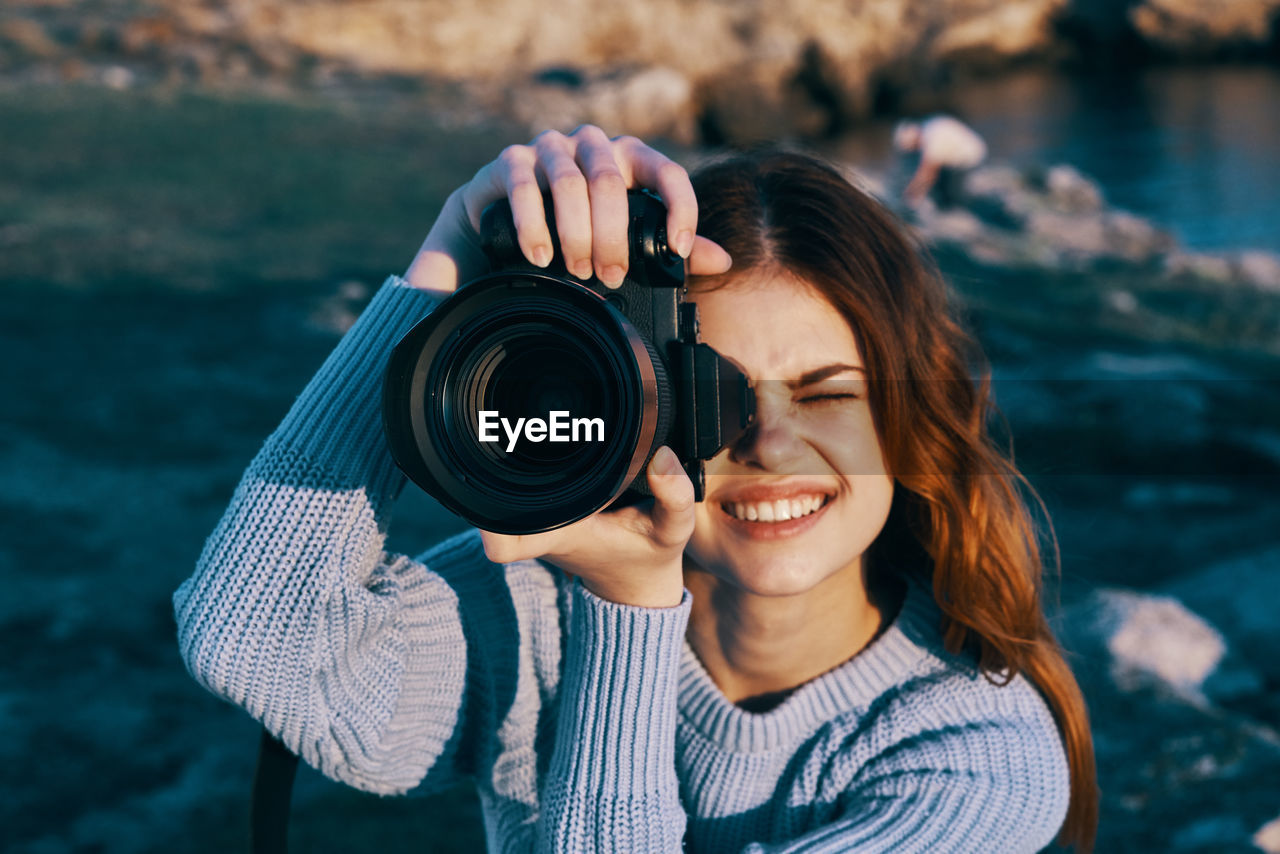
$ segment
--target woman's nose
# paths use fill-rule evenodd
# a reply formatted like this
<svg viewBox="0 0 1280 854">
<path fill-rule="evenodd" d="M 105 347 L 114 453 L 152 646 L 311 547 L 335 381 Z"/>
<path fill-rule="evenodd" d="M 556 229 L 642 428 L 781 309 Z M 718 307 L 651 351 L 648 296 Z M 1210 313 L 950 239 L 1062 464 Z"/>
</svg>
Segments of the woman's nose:
<svg viewBox="0 0 1280 854">
<path fill-rule="evenodd" d="M 784 471 L 788 464 L 802 454 L 803 444 L 787 405 L 760 396 L 757 400 L 754 422 L 730 447 L 730 459 L 738 464 L 769 471 Z"/>
</svg>

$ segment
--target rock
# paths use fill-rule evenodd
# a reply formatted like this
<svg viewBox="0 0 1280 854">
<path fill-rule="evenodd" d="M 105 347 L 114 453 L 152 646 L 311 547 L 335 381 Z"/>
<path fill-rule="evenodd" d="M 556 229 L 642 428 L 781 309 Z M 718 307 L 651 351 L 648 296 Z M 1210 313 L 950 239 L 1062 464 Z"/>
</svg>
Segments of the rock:
<svg viewBox="0 0 1280 854">
<path fill-rule="evenodd" d="M 1057 164 L 1050 167 L 1045 174 L 1045 183 L 1049 204 L 1059 211 L 1067 214 L 1097 213 L 1103 209 L 1103 197 L 1100 187 L 1096 183 L 1068 164 Z"/>
<path fill-rule="evenodd" d="M 508 105 L 508 112 L 536 133 L 549 128 L 567 130 L 583 123 L 597 124 L 611 135 L 625 132 L 647 138 L 667 138 L 686 144 L 692 143 L 696 135 L 696 114 L 691 83 L 682 75 L 670 68 L 649 68 L 614 73 L 591 79 L 583 77 L 579 86 L 566 85 L 557 77 L 513 90 Z"/>
<path fill-rule="evenodd" d="M 1242 280 L 1262 290 L 1274 293 L 1280 293 L 1280 255 L 1263 251 L 1245 251 L 1238 255 L 1235 262 L 1236 271 Z"/>
<path fill-rule="evenodd" d="M 781 134 L 819 135 L 833 123 L 830 111 L 815 104 L 795 82 L 799 68 L 783 63 L 784 67 L 748 62 L 711 76 L 699 83 L 699 112 L 705 140 L 712 144 L 731 142 L 742 144 L 775 139 Z"/>
<path fill-rule="evenodd" d="M 1207 58 L 1229 53 L 1258 53 L 1267 48 L 1271 41 L 1280 16 L 1280 0 L 1143 0 L 1128 10 L 1128 19 L 1134 31 L 1151 47 L 1161 52 L 1185 58 Z"/>
<path fill-rule="evenodd" d="M 982 238 L 984 227 L 978 217 L 966 210 L 954 208 L 939 210 L 931 204 L 922 204 L 918 209 L 925 227 L 934 240 L 963 245 L 973 244 Z"/>
<path fill-rule="evenodd" d="M 1131 688 L 1154 680 L 1184 696 L 1199 697 L 1203 686 L 1227 655 L 1227 645 L 1220 632 L 1174 598 L 1118 589 L 1100 589 L 1064 615 L 1063 635 L 1069 647 L 1102 651 L 1109 657 L 1111 677 L 1121 688 Z"/>
<path fill-rule="evenodd" d="M 141 54 L 160 51 L 174 46 L 178 39 L 178 28 L 176 22 L 171 18 L 159 16 L 145 16 L 128 21 L 119 34 L 120 46 L 126 54 Z"/>
<path fill-rule="evenodd" d="M 1265 854 L 1280 854 L 1280 815 L 1259 829 L 1252 838 L 1252 843 Z"/>
<path fill-rule="evenodd" d="M 321 61 L 338 61 L 366 71 L 424 75 L 501 87 L 550 67 L 574 67 L 596 76 L 616 68 L 663 68 L 688 79 L 700 103 L 708 107 L 726 139 L 756 138 L 767 125 L 770 137 L 818 131 L 870 115 L 877 96 L 887 84 L 900 87 L 934 83 L 938 67 L 988 66 L 1042 53 L 1056 40 L 1055 19 L 1068 0 L 868 0 L 858 3 L 805 0 L 784 4 L 761 0 L 715 0 L 696 4 L 681 0 L 641 0 L 611 5 L 592 0 L 563 0 L 552 14 L 535 0 L 480 0 L 466 5 L 447 0 L 225 0 L 197 3 L 160 0 L 192 32 L 282 42 Z M 765 116 L 740 131 L 731 118 Z"/>
<path fill-rule="evenodd" d="M 1235 275 L 1233 269 L 1231 259 L 1220 255 L 1173 250 L 1165 256 L 1163 264 L 1164 273 L 1171 277 L 1188 277 L 1223 284 L 1233 281 Z"/>
<path fill-rule="evenodd" d="M 1113 211 L 1103 215 L 1102 220 L 1107 246 L 1106 254 L 1130 263 L 1145 264 L 1175 248 L 1175 241 L 1171 234 L 1154 226 L 1151 222 L 1125 211 Z"/>
<path fill-rule="evenodd" d="M 1131 314 L 1139 308 L 1139 302 L 1132 292 L 1125 290 L 1109 290 L 1104 296 L 1104 301 L 1111 310 L 1123 314 Z"/>
<path fill-rule="evenodd" d="M 1104 219 L 1100 217 L 1078 217 L 1046 209 L 1032 211 L 1026 220 L 1025 227 L 1029 238 L 1061 255 L 1064 265 L 1077 270 L 1087 269 L 1099 258 L 1108 254 L 1109 246 L 1109 236 Z"/>
<path fill-rule="evenodd" d="M 955 21 L 940 34 L 931 46 L 932 56 L 943 61 L 963 59 L 991 65 L 997 60 L 1026 56 L 1029 52 L 1042 53 L 1053 49 L 1055 38 L 1055 23 L 1067 2 L 1039 4 L 1007 3 L 984 9 L 980 7 L 970 15 Z"/>
<path fill-rule="evenodd" d="M 109 88 L 117 90 L 127 90 L 134 85 L 136 78 L 135 73 L 126 67 L 118 65 L 111 65 L 101 70 L 101 82 Z"/>
<path fill-rule="evenodd" d="M 1040 205 L 1037 201 L 1035 192 L 1023 173 L 1014 167 L 1000 164 L 983 166 L 969 171 L 964 178 L 963 187 L 966 206 L 981 219 L 1001 228 L 1021 228 Z"/>
<path fill-rule="evenodd" d="M 985 227 L 966 245 L 957 246 L 978 263 L 990 264 L 1001 256 L 1029 266 L 1062 268 L 1080 273 L 1104 268 L 1149 266 L 1177 247 L 1173 235 L 1126 211 L 1107 209 L 1099 185 L 1070 165 L 1057 164 L 1042 172 L 1032 170 L 1025 172 L 1005 164 L 989 164 L 970 171 L 964 179 L 963 204 Z M 921 219 L 927 238 L 961 244 L 953 229 L 944 234 L 928 217 Z M 1138 306 L 1122 297 L 1124 304 L 1111 306 L 1127 313 Z"/>
<path fill-rule="evenodd" d="M 1274 653 L 1280 642 L 1280 622 L 1275 614 L 1280 598 L 1280 548 L 1273 548 L 1252 555 L 1223 562 L 1164 586 L 1161 592 L 1176 597 L 1220 627 L 1226 633 L 1230 643 L 1253 667 L 1272 680 L 1280 682 L 1280 660 Z"/>
<path fill-rule="evenodd" d="M 59 55 L 62 51 L 61 46 L 51 38 L 39 22 L 25 17 L 13 17 L 0 23 L 0 38 L 11 43 L 29 56 L 48 59 Z"/>
</svg>

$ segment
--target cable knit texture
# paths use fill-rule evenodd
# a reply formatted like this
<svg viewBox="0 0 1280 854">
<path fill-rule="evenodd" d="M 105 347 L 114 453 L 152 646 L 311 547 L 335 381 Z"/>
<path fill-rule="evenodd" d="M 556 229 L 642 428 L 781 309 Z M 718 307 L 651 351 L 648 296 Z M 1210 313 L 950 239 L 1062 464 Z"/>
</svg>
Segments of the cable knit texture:
<svg viewBox="0 0 1280 854">
<path fill-rule="evenodd" d="M 382 794 L 437 790 L 471 779 L 480 793 L 489 851 L 498 852 L 975 852 L 1032 852 L 1050 843 L 1066 815 L 1069 772 L 1056 728 L 1044 701 L 1022 677 L 998 688 L 941 647 L 938 612 L 927 589 L 910 583 L 900 614 L 881 636 L 851 660 L 802 686 L 767 714 L 745 712 L 725 699 L 684 638 L 692 601 L 688 591 L 676 608 L 646 609 L 606 602 L 541 562 L 491 564 L 474 532 L 451 539 L 413 560 L 383 549 L 389 507 L 404 484 L 382 436 L 379 405 L 382 372 L 392 344 L 435 304 L 430 296 L 391 276 L 248 468 L 195 570 L 174 596 L 181 653 L 196 680 L 245 709 L 310 764 L 337 781 Z"/>
</svg>

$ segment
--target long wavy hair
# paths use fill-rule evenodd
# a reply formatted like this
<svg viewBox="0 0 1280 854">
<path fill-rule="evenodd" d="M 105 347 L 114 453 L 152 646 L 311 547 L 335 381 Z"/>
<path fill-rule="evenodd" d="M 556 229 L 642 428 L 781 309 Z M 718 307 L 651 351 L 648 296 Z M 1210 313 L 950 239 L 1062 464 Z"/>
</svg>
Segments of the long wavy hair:
<svg viewBox="0 0 1280 854">
<path fill-rule="evenodd" d="M 1044 570 L 1036 520 L 1028 503 L 1041 504 L 1006 452 L 993 439 L 987 427 L 994 413 L 988 368 L 976 342 L 958 323 L 940 272 L 890 211 L 850 183 L 837 168 L 807 154 L 763 149 L 722 159 L 697 170 L 693 181 L 699 204 L 699 233 L 720 243 L 733 257 L 734 267 L 727 275 L 695 283 L 710 288 L 750 271 L 786 271 L 814 287 L 842 314 L 856 335 L 869 379 L 868 392 L 878 435 L 896 489 L 889 519 L 867 556 L 868 574 L 916 570 L 929 580 L 943 616 L 943 642 L 950 653 L 971 652 L 985 678 L 1002 685 L 1021 673 L 1037 687 L 1054 714 L 1070 766 L 1070 806 L 1057 842 L 1090 852 L 1097 826 L 1098 796 L 1092 741 L 1084 698 L 1045 617 L 1041 602 Z"/>
</svg>

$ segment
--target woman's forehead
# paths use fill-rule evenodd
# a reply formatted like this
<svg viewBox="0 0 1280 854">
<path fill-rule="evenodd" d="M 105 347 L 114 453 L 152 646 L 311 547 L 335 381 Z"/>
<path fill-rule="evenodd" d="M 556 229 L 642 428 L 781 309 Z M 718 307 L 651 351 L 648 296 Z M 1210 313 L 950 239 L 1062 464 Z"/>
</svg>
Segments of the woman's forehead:
<svg viewBox="0 0 1280 854">
<path fill-rule="evenodd" d="M 694 289 L 689 295 L 698 305 L 703 341 L 738 363 L 755 379 L 794 379 L 832 364 L 846 364 L 861 368 L 862 362 L 856 338 L 842 315 L 813 287 L 793 276 L 758 274 L 735 278 L 714 289 Z"/>
</svg>

